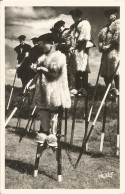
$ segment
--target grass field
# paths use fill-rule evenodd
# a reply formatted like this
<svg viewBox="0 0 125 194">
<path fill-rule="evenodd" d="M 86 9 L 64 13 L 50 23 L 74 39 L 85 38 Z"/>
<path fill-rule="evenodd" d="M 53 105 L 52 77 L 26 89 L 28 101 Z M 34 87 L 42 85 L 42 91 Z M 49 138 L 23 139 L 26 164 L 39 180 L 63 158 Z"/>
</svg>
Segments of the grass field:
<svg viewBox="0 0 125 194">
<path fill-rule="evenodd" d="M 76 124 L 74 138 L 73 147 L 69 149 L 69 145 L 71 130 L 71 119 L 68 120 L 68 133 L 67 144 L 62 137 L 62 164 L 63 182 L 58 184 L 57 180 L 57 163 L 55 158 L 55 154 L 51 149 L 47 149 L 43 154 L 40 161 L 39 169 L 39 173 L 37 178 L 33 178 L 33 174 L 34 166 L 37 144 L 35 140 L 35 135 L 31 134 L 28 136 L 24 137 L 21 143 L 19 143 L 19 137 L 21 129 L 15 130 L 17 119 L 15 118 L 11 119 L 11 120 L 6 128 L 6 154 L 5 158 L 6 170 L 6 181 L 5 188 L 8 189 L 115 189 L 120 187 L 120 182 L 119 159 L 116 155 L 116 132 L 117 126 L 116 119 L 112 119 L 108 117 L 106 125 L 105 137 L 103 153 L 101 154 L 99 151 L 101 133 L 100 133 L 102 125 L 100 120 L 97 122 L 89 140 L 88 147 L 89 151 L 83 154 L 79 163 L 78 167 L 74 170 L 74 165 L 79 155 L 80 147 L 82 143 L 82 139 L 84 132 L 84 120 L 80 119 L 76 119 Z M 27 122 L 27 120 L 22 119 L 21 123 L 21 127 L 24 128 Z M 39 129 L 39 123 L 37 120 L 36 125 L 36 129 Z M 64 130 L 64 120 L 63 125 L 62 130 Z"/>
</svg>

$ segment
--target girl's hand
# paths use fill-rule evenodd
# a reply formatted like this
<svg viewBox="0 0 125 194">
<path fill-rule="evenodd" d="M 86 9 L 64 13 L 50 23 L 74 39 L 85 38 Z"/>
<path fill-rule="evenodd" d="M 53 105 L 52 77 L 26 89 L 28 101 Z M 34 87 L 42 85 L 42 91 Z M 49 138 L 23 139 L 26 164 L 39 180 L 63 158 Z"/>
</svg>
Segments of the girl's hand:
<svg viewBox="0 0 125 194">
<path fill-rule="evenodd" d="M 105 51 L 109 49 L 111 45 L 112 44 L 108 44 L 108 45 L 105 46 L 104 44 L 102 47 L 104 51 L 105 49 Z"/>
<path fill-rule="evenodd" d="M 35 62 L 34 64 L 32 63 L 33 64 L 29 67 L 32 69 L 36 72 L 37 68 L 37 64 Z"/>
<path fill-rule="evenodd" d="M 20 66 L 20 64 L 17 64 L 16 67 L 17 70 Z"/>
</svg>

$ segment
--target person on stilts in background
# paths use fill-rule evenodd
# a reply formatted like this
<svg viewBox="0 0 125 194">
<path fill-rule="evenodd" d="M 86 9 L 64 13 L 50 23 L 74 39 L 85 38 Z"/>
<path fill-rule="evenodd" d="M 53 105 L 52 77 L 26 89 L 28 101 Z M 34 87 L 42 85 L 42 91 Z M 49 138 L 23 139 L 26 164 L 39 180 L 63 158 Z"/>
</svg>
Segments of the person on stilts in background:
<svg viewBox="0 0 125 194">
<path fill-rule="evenodd" d="M 32 75 L 31 75 L 33 72 L 30 67 L 31 64 L 30 64 L 28 56 L 29 56 L 29 53 L 31 49 L 31 46 L 30 45 L 25 43 L 25 39 L 26 37 L 25 35 L 21 35 L 16 39 L 19 39 L 20 44 L 14 48 L 14 52 L 15 50 L 17 54 L 17 61 L 18 65 L 16 67 L 17 71 L 17 75 L 19 79 L 20 77 L 22 84 L 22 89 L 24 89 L 26 85 L 31 78 Z"/>
<path fill-rule="evenodd" d="M 60 20 L 56 22 L 50 30 L 52 33 L 55 39 L 56 50 L 58 50 L 65 54 L 67 63 L 67 71 L 68 79 L 68 83 L 70 82 L 69 79 L 69 70 L 68 66 L 69 68 L 68 62 L 69 64 L 69 50 L 71 46 L 70 41 L 70 30 L 69 28 L 65 28 L 65 22 L 62 20 Z"/>
<path fill-rule="evenodd" d="M 119 62 L 119 48 L 120 30 L 120 19 L 118 19 L 118 9 L 109 9 L 104 12 L 104 13 L 107 18 L 109 21 L 109 23 L 100 31 L 98 36 L 99 40 L 98 42 L 99 46 L 99 50 L 102 54 L 102 58 L 101 61 L 102 65 L 101 70 L 101 75 L 104 79 L 106 86 L 108 86 L 108 85 L 116 67 Z M 119 95 L 119 71 L 117 71 L 111 86 L 110 94 L 116 97 Z"/>
<path fill-rule="evenodd" d="M 94 46 L 94 45 L 91 40 L 91 26 L 89 22 L 90 21 L 84 20 L 82 18 L 82 11 L 79 9 L 75 9 L 71 11 L 70 11 L 69 15 L 70 14 L 75 23 L 70 27 L 71 35 L 72 39 L 71 40 L 72 48 L 70 49 L 73 49 L 71 57 L 72 57 L 72 59 L 70 63 L 70 68 L 71 74 L 73 74 L 75 78 L 75 89 L 78 90 L 83 87 L 86 91 L 87 90 L 88 84 L 88 73 L 90 73 L 90 68 L 88 62 L 89 48 Z"/>
<path fill-rule="evenodd" d="M 65 52 L 65 44 L 63 44 L 64 42 L 64 37 L 63 39 L 62 35 L 65 30 L 65 22 L 62 20 L 60 20 L 56 22 L 50 30 L 51 31 L 53 36 L 55 40 L 56 50 L 60 50 L 62 53 Z"/>
</svg>

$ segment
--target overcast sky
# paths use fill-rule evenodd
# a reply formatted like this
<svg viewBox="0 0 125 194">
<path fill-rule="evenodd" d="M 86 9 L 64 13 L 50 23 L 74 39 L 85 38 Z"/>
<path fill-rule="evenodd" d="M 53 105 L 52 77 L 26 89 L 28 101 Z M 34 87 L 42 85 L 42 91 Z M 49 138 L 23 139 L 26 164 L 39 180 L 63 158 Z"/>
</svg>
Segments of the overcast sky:
<svg viewBox="0 0 125 194">
<path fill-rule="evenodd" d="M 18 36 L 22 34 L 26 35 L 26 43 L 31 44 L 29 45 L 33 46 L 32 43 L 31 38 L 36 36 L 37 37 L 45 33 L 50 32 L 50 29 L 56 21 L 61 20 L 61 19 L 65 21 L 66 27 L 70 27 L 70 26 L 73 22 L 72 18 L 68 14 L 70 10 L 74 9 L 74 7 L 6 7 L 5 12 L 5 48 L 6 76 L 6 84 L 12 84 L 15 72 L 16 60 L 16 54 L 13 49 L 19 44 L 17 38 Z M 77 7 L 83 11 L 83 19 L 87 19 L 90 23 L 92 28 L 92 36 L 94 40 L 94 42 L 97 46 L 98 38 L 98 34 L 100 29 L 107 24 L 107 20 L 104 16 L 104 10 L 108 9 L 106 7 Z M 98 51 L 98 45 L 97 47 L 90 50 L 90 54 L 89 61 L 92 73 L 89 76 L 89 82 L 93 85 L 95 84 L 98 72 L 98 69 L 100 65 L 100 61 L 101 55 Z M 21 82 L 19 78 L 16 81 L 16 86 L 21 86 Z M 100 79 L 100 83 L 103 84 L 103 79 Z"/>
</svg>

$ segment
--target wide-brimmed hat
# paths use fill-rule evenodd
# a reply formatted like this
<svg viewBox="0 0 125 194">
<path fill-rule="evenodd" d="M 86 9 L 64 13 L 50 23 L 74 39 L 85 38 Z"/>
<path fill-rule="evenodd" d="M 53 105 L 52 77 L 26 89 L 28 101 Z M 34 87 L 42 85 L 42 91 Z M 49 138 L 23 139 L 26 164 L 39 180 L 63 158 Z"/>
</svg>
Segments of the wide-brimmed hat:
<svg viewBox="0 0 125 194">
<path fill-rule="evenodd" d="M 52 33 L 48 33 L 44 34 L 38 37 L 38 41 L 44 41 L 48 43 L 50 43 L 55 41 L 54 37 Z"/>
<path fill-rule="evenodd" d="M 24 35 L 20 35 L 17 39 L 21 40 L 25 40 L 26 36 Z"/>
<path fill-rule="evenodd" d="M 34 37 L 30 40 L 37 41 L 38 41 L 38 38 L 36 37 Z"/>
<path fill-rule="evenodd" d="M 104 11 L 104 15 L 107 17 L 111 15 L 112 14 L 118 14 L 119 12 L 119 10 L 115 8 L 111 8 L 113 9 L 108 9 Z"/>
<path fill-rule="evenodd" d="M 76 16 L 74 17 L 80 17 L 81 16 L 83 12 L 79 9 L 75 9 L 71 11 L 70 10 L 69 15 L 71 15 L 72 17 Z"/>
</svg>

